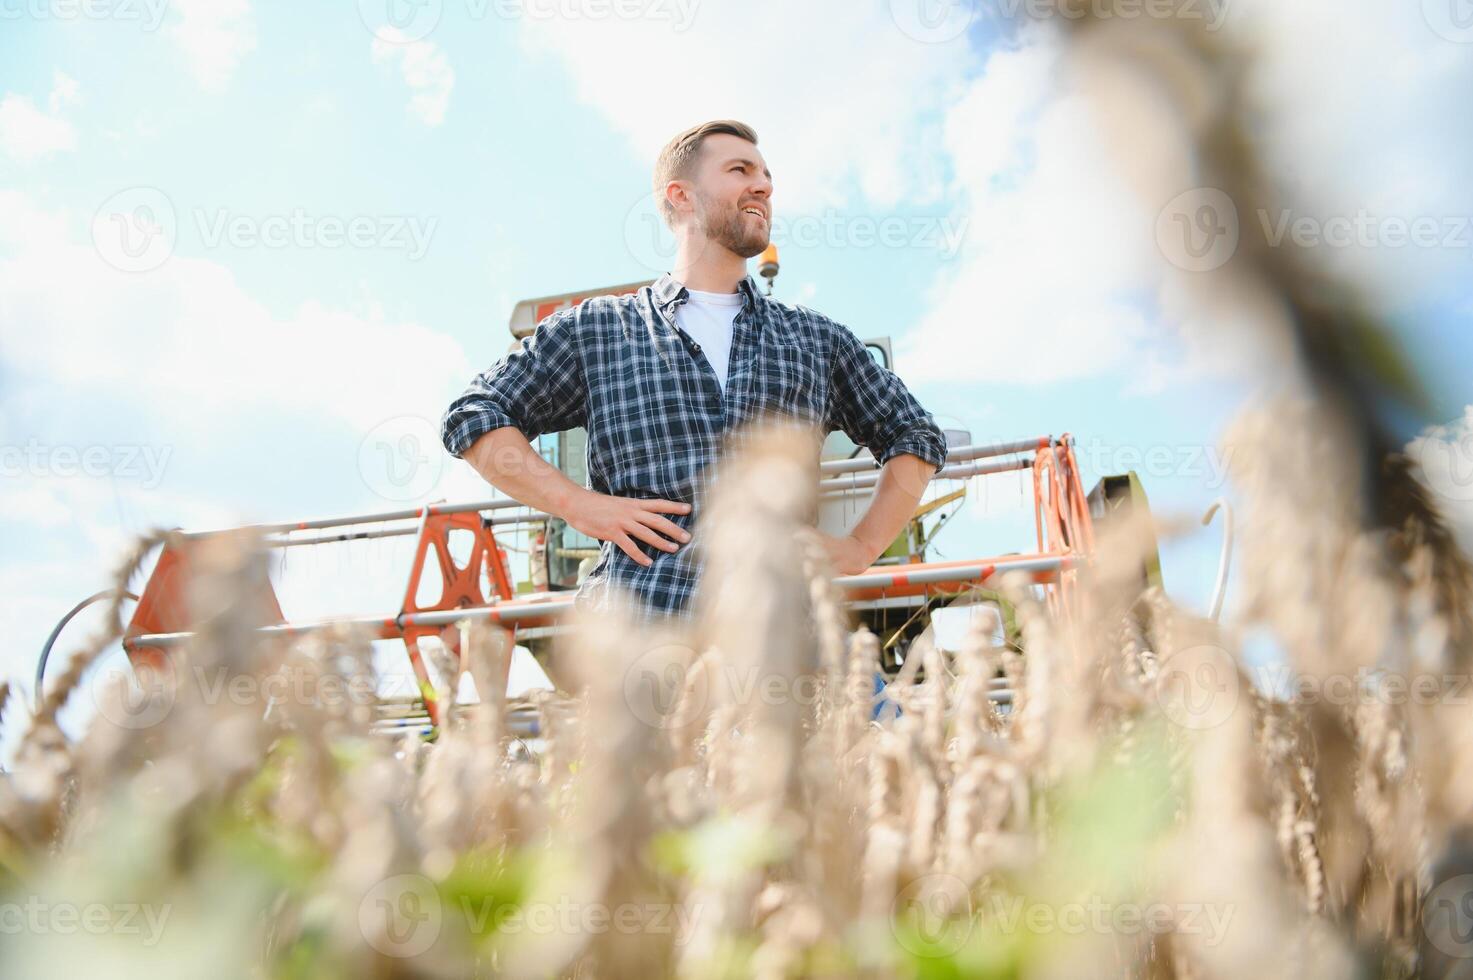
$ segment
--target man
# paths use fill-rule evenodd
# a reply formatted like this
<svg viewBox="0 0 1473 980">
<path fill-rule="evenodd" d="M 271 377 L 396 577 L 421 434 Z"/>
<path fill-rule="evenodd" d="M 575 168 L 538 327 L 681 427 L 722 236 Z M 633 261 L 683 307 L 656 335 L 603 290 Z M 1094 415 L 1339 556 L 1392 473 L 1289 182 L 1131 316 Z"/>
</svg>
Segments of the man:
<svg viewBox="0 0 1473 980">
<path fill-rule="evenodd" d="M 658 157 L 653 183 L 664 219 L 678 240 L 673 270 L 631 296 L 600 296 L 545 318 L 519 349 L 476 378 L 447 411 L 442 424 L 443 443 L 507 496 L 556 516 L 602 543 L 599 560 L 579 589 L 579 606 L 606 601 L 615 589 L 625 589 L 647 615 L 688 613 L 701 569 L 689 546 L 706 490 L 706 470 L 727 448 L 729 435 L 753 419 L 776 416 L 809 424 L 825 434 L 840 427 L 884 466 L 872 503 L 851 534 L 823 539 L 840 574 L 862 573 L 881 555 L 910 518 L 927 482 L 946 457 L 945 436 L 895 375 L 877 364 L 851 331 L 815 312 L 762 297 L 745 264 L 769 244 L 773 183 L 751 127 L 723 119 L 691 128 L 673 138 Z M 589 487 L 578 487 L 546 462 L 528 445 L 538 434 L 586 426 Z"/>
</svg>

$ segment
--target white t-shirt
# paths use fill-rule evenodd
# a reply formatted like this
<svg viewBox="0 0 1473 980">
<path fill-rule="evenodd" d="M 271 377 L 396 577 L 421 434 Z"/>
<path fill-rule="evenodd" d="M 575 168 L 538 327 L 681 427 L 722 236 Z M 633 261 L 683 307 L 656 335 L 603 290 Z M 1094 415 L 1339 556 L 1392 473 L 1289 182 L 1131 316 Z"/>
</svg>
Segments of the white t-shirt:
<svg viewBox="0 0 1473 980">
<path fill-rule="evenodd" d="M 734 320 L 743 305 L 743 295 L 739 292 L 726 294 L 688 290 L 689 298 L 675 310 L 676 323 L 701 347 L 701 351 L 713 368 L 723 392 L 727 379 Z"/>
</svg>

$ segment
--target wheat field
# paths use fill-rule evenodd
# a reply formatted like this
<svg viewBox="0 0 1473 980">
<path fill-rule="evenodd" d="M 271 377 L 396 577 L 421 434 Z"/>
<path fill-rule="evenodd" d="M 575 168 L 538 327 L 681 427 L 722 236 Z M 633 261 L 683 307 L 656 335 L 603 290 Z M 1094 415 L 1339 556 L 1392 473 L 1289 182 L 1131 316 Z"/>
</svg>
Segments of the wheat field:
<svg viewBox="0 0 1473 980">
<path fill-rule="evenodd" d="M 27 729 L 15 766 L 0 783 L 0 838 L 11 900 L 96 918 L 67 937 L 21 933 L 4 946 L 6 976 L 205 976 L 1309 977 L 1454 975 L 1467 949 L 1458 932 L 1473 876 L 1458 874 L 1466 808 L 1468 708 L 1453 687 L 1469 636 L 1443 606 L 1433 547 L 1357 530 L 1349 503 L 1320 478 L 1334 458 L 1287 452 L 1285 419 L 1317 424 L 1305 404 L 1242 419 L 1234 433 L 1248 502 L 1242 539 L 1250 615 L 1276 632 L 1305 678 L 1376 665 L 1348 697 L 1269 699 L 1238 662 L 1233 632 L 1177 610 L 1158 590 L 1132 596 L 1131 527 L 1115 529 L 1072 617 L 1051 615 L 1032 586 L 1006 581 L 1027 651 L 994 645 L 984 621 L 955 653 L 917 644 L 924 669 L 889 692 L 899 718 L 874 720 L 878 638 L 850 628 L 818 545 L 802 523 L 816 491 L 798 441 L 770 438 L 742 459 L 709 513 L 710 580 L 694 622 L 645 628 L 616 613 L 584 621 L 558 654 L 576 669 L 576 692 L 535 698 L 542 736 L 532 743 L 510 731 L 501 639 L 468 624 L 465 662 L 482 700 L 452 708 L 436 742 L 372 734 L 372 699 L 309 696 L 238 702 L 189 683 L 174 685 L 166 710 L 146 719 L 105 702 L 83 739 L 69 743 L 54 720 L 108 634 L 77 651 Z M 182 657 L 235 681 L 288 670 L 312 680 L 308 692 L 361 689 L 372 668 L 368 638 L 340 629 L 285 645 L 261 642 L 243 600 L 267 565 L 250 541 L 220 539 L 191 595 L 207 617 Z M 1391 662 L 1424 686 L 1422 697 L 1388 695 Z M 996 677 L 1016 693 L 1006 708 L 987 697 Z M 1317 520 L 1304 520 L 1305 489 L 1320 494 Z"/>
</svg>

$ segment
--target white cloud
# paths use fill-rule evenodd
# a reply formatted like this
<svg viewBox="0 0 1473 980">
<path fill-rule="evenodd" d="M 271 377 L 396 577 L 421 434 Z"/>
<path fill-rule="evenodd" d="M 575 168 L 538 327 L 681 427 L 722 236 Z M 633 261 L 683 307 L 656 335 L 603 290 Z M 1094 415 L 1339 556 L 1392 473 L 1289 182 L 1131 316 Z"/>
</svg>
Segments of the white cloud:
<svg viewBox="0 0 1473 980">
<path fill-rule="evenodd" d="M 1408 444 L 1407 452 L 1420 468 L 1424 482 L 1431 491 L 1433 500 L 1452 525 L 1465 549 L 1473 550 L 1473 405 L 1468 405 L 1462 417 L 1445 425 L 1431 428 Z"/>
<path fill-rule="evenodd" d="M 437 419 L 447 391 L 458 390 L 474 371 L 456 340 L 421 324 L 393 322 L 307 302 L 288 317 L 277 317 L 244 291 L 227 268 L 213 261 L 174 256 L 146 275 L 121 272 L 108 265 L 94 248 L 62 234 L 63 218 L 40 209 L 16 192 L 0 192 L 0 227 L 14 230 L 9 257 L 0 247 L 0 321 L 30 324 L 31 330 L 8 332 L 0 355 L 20 377 L 37 376 L 60 385 L 85 385 L 98 395 L 140 402 L 155 418 L 203 429 L 221 417 L 234 417 L 256 405 L 321 421 L 342 422 L 365 433 L 387 417 L 410 414 Z"/>
<path fill-rule="evenodd" d="M 1046 383 L 1102 373 L 1138 355 L 1153 336 L 1147 316 L 1153 269 L 1145 214 L 1108 169 L 1099 165 L 1105 146 L 1087 104 L 1078 96 L 1057 87 L 1059 52 L 1043 34 L 1032 34 L 1021 47 L 998 50 L 988 61 L 985 72 L 951 108 L 945 121 L 946 147 L 954 167 L 956 197 L 968 211 L 968 235 L 956 265 L 935 286 L 917 327 L 898 344 L 910 380 Z"/>
<path fill-rule="evenodd" d="M 60 152 L 74 150 L 77 144 L 77 134 L 73 125 L 61 117 L 61 110 L 79 100 L 79 84 L 62 72 L 56 70 L 46 111 L 41 109 L 28 97 L 9 93 L 0 103 L 0 148 L 14 161 L 24 164 L 35 162 Z"/>
<path fill-rule="evenodd" d="M 80 85 L 78 81 L 57 69 L 53 74 L 53 89 L 48 99 L 48 109 L 53 114 L 58 113 L 62 107 L 75 104 L 80 100 Z"/>
<path fill-rule="evenodd" d="M 914 380 L 1014 379 L 1045 384 L 1129 366 L 1136 390 L 1154 390 L 1206 375 L 1251 372 L 1268 384 L 1267 371 L 1293 368 L 1275 301 L 1240 285 L 1210 298 L 1194 288 L 1205 283 L 1170 267 L 1153 237 L 1165 200 L 1198 183 L 1188 138 L 1130 66 L 1082 77 L 1059 58 L 1049 33 L 1025 30 L 1018 47 L 995 50 L 982 73 L 948 111 L 946 147 L 955 170 L 955 192 L 969 209 L 967 243 L 957 265 L 938 278 L 918 328 L 899 345 Z M 1318 246 L 1311 254 L 1391 307 L 1423 302 L 1459 285 L 1473 234 L 1473 190 L 1464 177 L 1473 164 L 1473 134 L 1447 121 L 1461 117 L 1462 94 L 1473 87 L 1473 58 L 1429 29 L 1414 4 L 1347 19 L 1329 0 L 1298 4 L 1245 0 L 1232 8 L 1225 29 L 1233 40 L 1258 51 L 1249 80 L 1264 118 L 1261 146 L 1275 173 L 1284 176 L 1299 217 L 1432 218 L 1443 233 L 1460 233 L 1465 241 L 1452 248 Z M 1245 233 L 1264 216 L 1240 212 Z"/>
<path fill-rule="evenodd" d="M 166 30 L 166 34 L 179 46 L 195 79 L 207 89 L 218 89 L 226 83 L 242 61 L 256 47 L 256 34 L 250 0 L 171 0 L 170 7 L 176 17 Z"/>
<path fill-rule="evenodd" d="M 411 88 L 410 110 L 429 126 L 437 126 L 444 122 L 455 79 L 454 72 L 445 53 L 430 40 L 412 40 L 397 28 L 385 27 L 375 33 L 371 48 L 373 61 L 377 64 L 391 63 L 398 59 L 404 82 Z"/>
<path fill-rule="evenodd" d="M 1473 49 L 1440 36 L 1424 15 L 1434 4 L 1356 4 L 1353 15 L 1333 0 L 1244 0 L 1234 5 L 1226 23 L 1261 53 L 1251 80 L 1263 116 L 1262 133 L 1276 170 L 1287 178 L 1292 192 L 1312 217 L 1355 217 L 1363 210 L 1374 219 L 1425 217 L 1466 221 L 1473 213 L 1473 186 L 1466 177 L 1473 166 L 1473 129 L 1465 125 L 1467 93 L 1473 90 Z M 1429 291 L 1460 287 L 1465 281 L 1471 231 L 1465 228 L 1464 244 L 1453 248 L 1374 245 L 1315 249 L 1318 256 L 1390 305 L 1427 302 Z"/>
<path fill-rule="evenodd" d="M 926 121 L 953 97 L 972 61 L 965 38 L 934 44 L 921 43 L 902 32 L 891 17 L 890 4 L 825 4 L 759 0 L 740 4 L 697 4 L 683 20 L 671 4 L 643 5 L 644 17 L 523 17 L 520 22 L 527 49 L 562 61 L 582 100 L 598 109 L 627 140 L 638 157 L 652 163 L 667 139 L 692 124 L 715 118 L 737 118 L 755 127 L 774 174 L 776 211 L 804 212 L 848 202 L 855 184 L 864 198 L 877 207 L 934 199 L 942 185 L 938 133 Z"/>
</svg>

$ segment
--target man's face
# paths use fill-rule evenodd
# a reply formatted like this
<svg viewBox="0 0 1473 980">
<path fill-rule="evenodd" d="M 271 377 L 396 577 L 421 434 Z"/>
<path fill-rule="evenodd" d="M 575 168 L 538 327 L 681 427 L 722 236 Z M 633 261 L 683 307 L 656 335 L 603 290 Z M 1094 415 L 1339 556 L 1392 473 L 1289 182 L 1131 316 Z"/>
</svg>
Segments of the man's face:
<svg viewBox="0 0 1473 980">
<path fill-rule="evenodd" d="M 695 175 L 690 182 L 690 194 L 695 210 L 694 219 L 707 238 L 743 258 L 755 256 L 766 248 L 770 239 L 772 180 L 764 159 L 754 144 L 731 134 L 715 134 L 704 141 Z"/>
</svg>

